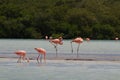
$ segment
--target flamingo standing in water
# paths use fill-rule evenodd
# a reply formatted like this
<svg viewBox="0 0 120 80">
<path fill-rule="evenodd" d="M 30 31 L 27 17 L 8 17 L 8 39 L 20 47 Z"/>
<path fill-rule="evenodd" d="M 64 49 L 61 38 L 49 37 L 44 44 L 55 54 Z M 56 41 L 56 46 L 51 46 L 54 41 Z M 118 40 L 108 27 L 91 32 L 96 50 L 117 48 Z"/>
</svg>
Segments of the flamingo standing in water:
<svg viewBox="0 0 120 80">
<path fill-rule="evenodd" d="M 39 58 L 40 58 L 40 62 L 42 62 L 42 55 L 44 56 L 44 62 L 46 62 L 46 50 L 42 48 L 33 48 L 40 53 L 37 54 L 39 54 L 37 58 L 37 62 L 39 63 Z M 41 56 L 41 57 L 40 57 L 40 56 Z"/>
<path fill-rule="evenodd" d="M 52 39 L 50 38 L 49 42 L 53 45 L 56 50 L 56 57 L 58 56 L 58 52 L 57 54 L 58 49 L 57 48 L 58 44 L 61 45 L 63 44 L 62 39 L 62 37 L 57 38 L 59 39 Z"/>
<path fill-rule="evenodd" d="M 77 59 L 78 57 L 78 53 L 80 44 L 83 42 L 83 39 L 80 37 L 73 39 L 71 42 L 72 53 L 73 53 L 73 49 L 72 42 L 74 42 L 78 44 L 77 53 Z"/>
<path fill-rule="evenodd" d="M 29 58 L 27 57 L 26 56 L 26 51 L 22 50 L 19 50 L 14 53 L 19 56 L 17 63 L 21 63 L 21 59 L 25 60 L 26 57 L 27 61 L 28 62 L 29 62 Z"/>
</svg>

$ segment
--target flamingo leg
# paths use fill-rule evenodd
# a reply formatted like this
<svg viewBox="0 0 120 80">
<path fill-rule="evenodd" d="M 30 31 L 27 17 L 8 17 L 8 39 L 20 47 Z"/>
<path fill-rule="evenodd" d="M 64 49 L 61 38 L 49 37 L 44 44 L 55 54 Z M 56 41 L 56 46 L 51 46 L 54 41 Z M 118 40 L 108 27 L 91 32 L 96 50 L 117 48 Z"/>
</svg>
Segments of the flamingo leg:
<svg viewBox="0 0 120 80">
<path fill-rule="evenodd" d="M 57 45 L 54 45 L 54 47 L 56 51 L 56 58 L 58 56 L 57 49 Z"/>
<path fill-rule="evenodd" d="M 17 63 L 21 63 L 21 55 L 18 59 Z"/>
<path fill-rule="evenodd" d="M 42 64 L 42 53 L 40 57 L 40 61 Z"/>
<path fill-rule="evenodd" d="M 17 61 L 18 64 L 19 62 L 19 60 L 20 56 Z"/>
<path fill-rule="evenodd" d="M 37 62 L 39 63 L 39 61 L 40 53 L 37 58 Z"/>
<path fill-rule="evenodd" d="M 46 64 L 46 55 L 44 53 L 44 61 Z"/>
<path fill-rule="evenodd" d="M 22 57 L 23 61 L 25 60 L 25 56 Z"/>
<path fill-rule="evenodd" d="M 71 51 L 73 54 L 73 49 L 72 42 L 71 43 Z"/>
<path fill-rule="evenodd" d="M 79 55 L 78 56 L 79 48 L 80 44 L 78 44 L 77 53 L 77 59 Z"/>
<path fill-rule="evenodd" d="M 57 53 L 57 43 L 56 45 L 54 44 L 50 41 L 50 42 L 54 47 L 56 51 L 56 58 L 58 54 Z"/>
</svg>

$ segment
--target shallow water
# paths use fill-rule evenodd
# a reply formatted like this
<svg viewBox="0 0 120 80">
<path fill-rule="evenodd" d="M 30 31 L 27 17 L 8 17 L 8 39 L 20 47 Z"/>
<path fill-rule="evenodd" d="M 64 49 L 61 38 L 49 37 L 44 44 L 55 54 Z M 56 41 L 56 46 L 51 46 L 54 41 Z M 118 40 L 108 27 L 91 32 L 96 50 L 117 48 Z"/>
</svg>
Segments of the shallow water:
<svg viewBox="0 0 120 80">
<path fill-rule="evenodd" d="M 0 80 L 119 80 L 120 78 L 120 62 L 112 61 L 74 61 L 56 60 L 47 60 L 47 63 L 45 64 L 37 64 L 35 60 L 31 60 L 31 62 L 29 63 L 24 63 L 26 62 L 20 63 L 16 63 L 16 59 L 0 59 Z"/>
<path fill-rule="evenodd" d="M 35 57 L 39 54 L 33 49 L 36 47 L 41 47 L 46 49 L 47 51 L 47 58 L 55 58 L 55 50 L 53 46 L 48 42 L 50 41 L 43 40 L 23 39 L 0 39 L 0 57 L 8 57 L 6 58 L 0 58 L 0 80 L 44 80 L 119 80 L 120 78 L 120 48 L 120 44 L 119 46 L 120 41 L 108 40 L 92 40 L 89 42 L 84 41 L 80 46 L 79 57 L 80 58 L 90 59 L 94 59 L 94 61 L 89 61 L 83 60 L 83 61 L 63 60 L 47 60 L 46 64 L 37 64 L 37 61 L 35 60 L 30 60 L 30 63 L 23 62 L 21 63 L 16 63 L 17 59 L 15 58 L 10 58 L 13 57 L 18 57 L 13 53 L 17 50 L 26 50 L 28 54 L 29 57 Z M 76 58 L 76 52 L 77 44 L 73 44 L 74 48 L 74 52 L 72 55 L 71 51 L 70 40 L 64 40 L 64 44 L 62 46 L 58 46 L 58 57 L 56 58 L 64 58 L 62 57 L 69 58 Z"/>
<path fill-rule="evenodd" d="M 41 47 L 47 50 L 47 58 L 52 58 L 57 57 L 54 55 L 56 55 L 54 47 L 49 43 L 50 42 L 46 40 L 34 39 L 0 39 L 0 57 L 18 57 L 13 53 L 17 50 L 26 50 L 28 54 L 29 57 L 35 57 L 39 54 L 33 49 L 36 47 Z M 111 40 L 92 40 L 88 42 L 86 41 L 85 41 L 80 45 L 79 54 L 79 58 L 87 58 L 101 60 L 106 60 L 104 59 L 111 60 L 120 60 L 120 41 L 118 40 L 119 41 Z M 73 42 L 74 52 L 72 55 L 71 50 L 71 46 L 70 41 L 72 40 L 63 40 L 63 45 L 58 45 L 58 57 L 61 58 L 76 58 L 77 47 L 78 45 L 74 43 Z"/>
</svg>

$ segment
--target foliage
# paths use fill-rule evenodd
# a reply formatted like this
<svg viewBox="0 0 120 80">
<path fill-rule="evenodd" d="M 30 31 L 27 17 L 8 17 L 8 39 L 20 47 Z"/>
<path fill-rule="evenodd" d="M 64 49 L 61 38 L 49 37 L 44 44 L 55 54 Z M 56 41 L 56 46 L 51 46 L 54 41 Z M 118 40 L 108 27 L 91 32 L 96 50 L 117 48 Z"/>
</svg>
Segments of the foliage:
<svg viewBox="0 0 120 80">
<path fill-rule="evenodd" d="M 32 38 L 34 39 L 45 38 L 46 34 L 48 36 L 57 37 L 62 36 L 67 39 L 74 38 L 80 36 L 84 38 L 89 37 L 93 39 L 113 39 L 116 37 L 120 37 L 120 9 L 120 1 L 118 0 L 0 0 L 0 38 Z"/>
</svg>

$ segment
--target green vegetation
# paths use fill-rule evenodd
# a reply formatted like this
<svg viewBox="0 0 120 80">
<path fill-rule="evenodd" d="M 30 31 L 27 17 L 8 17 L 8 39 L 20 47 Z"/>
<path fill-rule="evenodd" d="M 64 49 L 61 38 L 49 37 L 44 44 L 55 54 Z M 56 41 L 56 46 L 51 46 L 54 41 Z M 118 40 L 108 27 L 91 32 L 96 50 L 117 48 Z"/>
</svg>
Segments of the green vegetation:
<svg viewBox="0 0 120 80">
<path fill-rule="evenodd" d="M 0 38 L 28 38 L 35 39 L 44 38 L 46 35 L 55 37 L 62 36 L 67 39 L 74 38 L 78 36 L 80 36 L 84 38 L 89 37 L 93 39 L 113 39 L 116 37 L 120 37 L 120 0 L 0 0 Z"/>
</svg>

